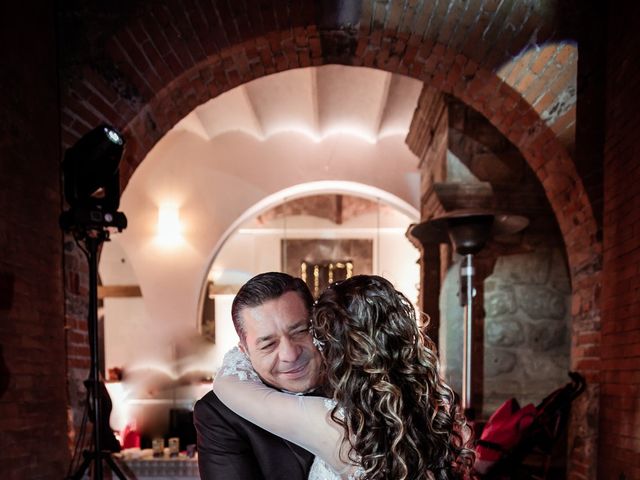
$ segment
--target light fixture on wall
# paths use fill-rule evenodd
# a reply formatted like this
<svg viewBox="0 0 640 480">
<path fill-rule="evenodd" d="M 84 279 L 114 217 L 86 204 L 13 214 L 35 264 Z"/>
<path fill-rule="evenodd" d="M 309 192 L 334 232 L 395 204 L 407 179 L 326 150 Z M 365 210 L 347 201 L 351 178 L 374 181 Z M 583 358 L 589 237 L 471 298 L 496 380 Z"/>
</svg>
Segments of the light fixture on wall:
<svg viewBox="0 0 640 480">
<path fill-rule="evenodd" d="M 174 203 L 164 203 L 159 206 L 158 213 L 157 233 L 156 238 L 157 243 L 165 247 L 173 247 L 183 243 L 182 224 L 180 218 L 180 213 L 179 206 Z"/>
</svg>

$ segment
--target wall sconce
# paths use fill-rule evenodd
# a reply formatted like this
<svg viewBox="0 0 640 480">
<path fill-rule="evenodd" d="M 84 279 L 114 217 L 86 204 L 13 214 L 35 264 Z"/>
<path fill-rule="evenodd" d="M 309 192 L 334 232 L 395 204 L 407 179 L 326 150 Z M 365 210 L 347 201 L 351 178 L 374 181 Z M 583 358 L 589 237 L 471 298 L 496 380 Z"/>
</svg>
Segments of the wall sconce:
<svg viewBox="0 0 640 480">
<path fill-rule="evenodd" d="M 183 242 L 182 229 L 179 213 L 179 207 L 175 204 L 168 203 L 166 204 L 161 204 L 158 211 L 158 226 L 156 240 L 160 245 L 168 247 L 177 246 Z"/>
</svg>

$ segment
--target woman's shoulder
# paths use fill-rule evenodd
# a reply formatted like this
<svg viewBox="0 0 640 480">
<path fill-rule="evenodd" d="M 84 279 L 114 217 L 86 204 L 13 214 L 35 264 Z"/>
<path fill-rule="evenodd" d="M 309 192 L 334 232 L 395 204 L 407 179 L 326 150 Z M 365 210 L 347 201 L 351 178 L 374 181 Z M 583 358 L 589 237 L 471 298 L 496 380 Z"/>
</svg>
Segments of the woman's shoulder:
<svg viewBox="0 0 640 480">
<path fill-rule="evenodd" d="M 248 356 L 237 347 L 234 347 L 225 354 L 222 365 L 217 375 L 228 376 L 234 376 L 243 381 L 250 380 L 260 382 L 260 378 L 255 371 Z"/>
</svg>

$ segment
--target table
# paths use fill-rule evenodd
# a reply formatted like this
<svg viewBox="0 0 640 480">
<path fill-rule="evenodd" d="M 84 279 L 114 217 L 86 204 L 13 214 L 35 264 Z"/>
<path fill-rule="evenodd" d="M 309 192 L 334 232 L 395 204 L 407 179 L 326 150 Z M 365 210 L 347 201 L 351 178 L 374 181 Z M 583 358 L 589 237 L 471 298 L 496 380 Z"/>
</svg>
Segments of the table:
<svg viewBox="0 0 640 480">
<path fill-rule="evenodd" d="M 119 460 L 123 462 L 136 476 L 138 480 L 200 480 L 197 459 L 197 455 L 191 459 L 182 453 L 177 457 L 170 457 L 167 448 L 163 457 L 153 457 L 151 449 L 127 449 L 118 454 Z"/>
</svg>

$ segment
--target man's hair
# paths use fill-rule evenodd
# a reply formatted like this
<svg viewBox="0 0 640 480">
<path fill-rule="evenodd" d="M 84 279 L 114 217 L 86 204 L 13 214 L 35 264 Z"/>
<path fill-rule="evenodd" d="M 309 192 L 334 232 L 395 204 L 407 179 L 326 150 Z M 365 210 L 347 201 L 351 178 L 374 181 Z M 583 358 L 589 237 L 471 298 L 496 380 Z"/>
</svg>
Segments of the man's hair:
<svg viewBox="0 0 640 480">
<path fill-rule="evenodd" d="M 246 333 L 241 315 L 244 309 L 249 308 L 257 307 L 270 300 L 276 299 L 288 292 L 297 292 L 299 296 L 305 305 L 310 314 L 313 303 L 313 298 L 307 285 L 303 280 L 281 272 L 267 272 L 256 275 L 244 284 L 240 289 L 234 299 L 232 304 L 231 313 L 234 326 L 239 337 L 242 342 L 246 342 Z"/>
</svg>

